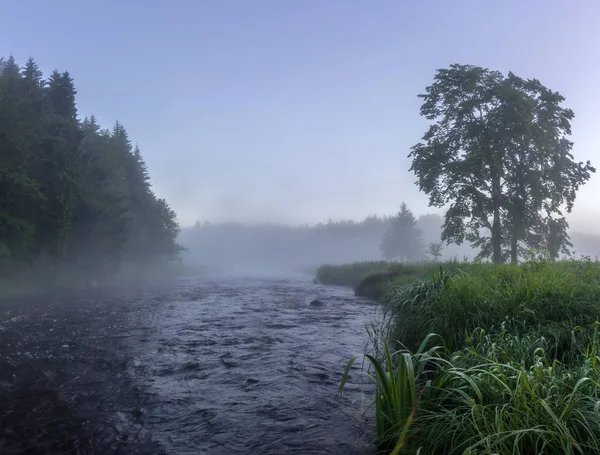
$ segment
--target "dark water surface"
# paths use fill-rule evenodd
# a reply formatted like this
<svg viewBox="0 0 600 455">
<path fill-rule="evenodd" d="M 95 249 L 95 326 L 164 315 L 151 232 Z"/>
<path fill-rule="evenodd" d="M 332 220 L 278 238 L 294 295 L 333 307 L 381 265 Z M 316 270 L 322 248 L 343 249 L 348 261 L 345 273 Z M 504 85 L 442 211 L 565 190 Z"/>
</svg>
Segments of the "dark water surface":
<svg viewBox="0 0 600 455">
<path fill-rule="evenodd" d="M 172 453 L 248 454 L 287 453 L 359 453 L 364 446 L 366 425 L 359 411 L 361 391 L 351 387 L 341 398 L 336 394 L 345 364 L 352 354 L 363 351 L 367 341 L 365 327 L 377 309 L 372 303 L 354 297 L 349 289 L 311 285 L 307 279 L 264 280 L 235 278 L 182 283 L 173 291 L 172 300 L 153 315 L 154 325 L 159 328 L 153 337 L 136 356 L 140 382 L 156 396 L 156 404 L 149 414 L 148 423 L 155 437 Z M 320 308 L 309 307 L 309 302 L 317 297 L 327 305 Z"/>
<path fill-rule="evenodd" d="M 353 354 L 364 351 L 367 341 L 365 326 L 378 316 L 375 304 L 353 296 L 350 289 L 313 285 L 306 276 L 286 279 L 222 278 L 180 281 L 166 290 L 141 290 L 125 295 L 98 295 L 68 299 L 63 302 L 33 305 L 29 310 L 4 308 L 0 318 L 0 395 L 9 404 L 0 409 L 0 451 L 5 443 L 5 453 L 19 453 L 12 437 L 36 436 L 38 450 L 43 442 L 47 450 L 29 453 L 61 453 L 67 446 L 77 453 L 256 454 L 341 454 L 364 453 L 374 424 L 365 420 L 363 412 L 373 388 L 354 379 L 341 398 L 336 394 L 346 362 Z M 47 409 L 60 410 L 62 432 L 75 434 L 69 440 L 56 442 L 56 418 L 43 420 L 50 410 L 36 414 L 22 409 L 27 400 L 44 403 L 31 389 L 48 391 Z M 32 423 L 37 418 L 47 430 L 44 437 L 17 419 Z M 326 306 L 310 308 L 309 301 L 319 298 Z"/>
</svg>

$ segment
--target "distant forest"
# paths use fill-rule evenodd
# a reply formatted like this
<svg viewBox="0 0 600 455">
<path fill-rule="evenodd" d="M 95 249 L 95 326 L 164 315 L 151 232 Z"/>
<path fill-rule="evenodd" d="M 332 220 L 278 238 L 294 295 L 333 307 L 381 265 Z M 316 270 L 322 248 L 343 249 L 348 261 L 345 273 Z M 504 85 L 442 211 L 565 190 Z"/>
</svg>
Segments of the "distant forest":
<svg viewBox="0 0 600 455">
<path fill-rule="evenodd" d="M 340 264 L 357 261 L 382 259 L 381 242 L 389 227 L 392 216 L 370 216 L 361 221 L 332 221 L 311 225 L 295 226 L 275 224 L 212 223 L 206 222 L 182 230 L 180 241 L 190 252 L 184 256 L 188 262 L 213 269 L 251 271 L 253 267 L 267 271 L 301 271 L 323 264 Z M 444 218 L 436 214 L 425 214 L 416 218 L 417 227 L 421 232 L 421 240 L 424 245 L 440 242 Z M 571 240 L 575 254 L 571 257 L 589 256 L 593 258 L 600 254 L 600 236 L 575 232 L 570 232 Z M 459 245 L 443 245 L 440 260 L 474 258 L 478 252 L 467 244 Z M 431 259 L 425 247 L 422 259 Z"/>
<path fill-rule="evenodd" d="M 110 130 L 101 128 L 93 116 L 79 121 L 76 103 L 76 88 L 68 72 L 55 71 L 46 79 L 32 58 L 21 69 L 13 57 L 0 60 L 0 204 L 0 276 L 6 280 L 16 277 L 32 276 L 33 268 L 52 281 L 54 270 L 69 271 L 68 278 L 86 280 L 114 276 L 124 264 L 150 265 L 172 260 L 178 256 L 180 248 L 176 241 L 180 231 L 175 215 L 165 200 L 157 198 L 152 190 L 147 168 L 139 148 L 132 145 L 124 126 L 117 122 Z"/>
</svg>

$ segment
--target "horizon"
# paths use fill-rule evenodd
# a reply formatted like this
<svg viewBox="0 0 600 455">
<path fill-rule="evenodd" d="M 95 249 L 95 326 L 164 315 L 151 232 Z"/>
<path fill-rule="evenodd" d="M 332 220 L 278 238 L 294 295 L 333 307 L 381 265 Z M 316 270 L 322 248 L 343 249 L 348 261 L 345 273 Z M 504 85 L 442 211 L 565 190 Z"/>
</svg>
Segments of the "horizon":
<svg viewBox="0 0 600 455">
<path fill-rule="evenodd" d="M 257 220 L 253 221 L 225 220 L 219 221 L 203 220 L 187 226 L 182 226 L 182 231 L 187 230 L 192 230 L 197 227 L 201 227 L 207 224 L 212 226 L 231 225 L 241 225 L 247 227 L 261 227 L 265 226 L 299 228 L 313 228 L 320 225 L 325 226 L 331 223 L 335 224 L 340 223 L 351 223 L 360 224 L 370 218 L 375 218 L 381 220 L 397 215 L 397 212 L 388 214 L 370 214 L 363 218 L 354 219 L 348 218 L 341 218 L 335 219 L 331 218 L 311 223 L 291 223 L 272 221 L 263 221 Z M 585 230 L 584 225 L 575 223 L 576 228 L 573 227 L 573 224 L 569 224 L 568 232 L 589 235 L 596 235 L 600 237 L 600 233 L 592 230 Z M 422 217 L 430 215 L 437 215 L 441 217 L 442 221 L 444 220 L 444 214 L 431 211 L 418 214 L 413 212 L 417 221 Z M 467 245 L 469 242 L 465 242 Z"/>
</svg>

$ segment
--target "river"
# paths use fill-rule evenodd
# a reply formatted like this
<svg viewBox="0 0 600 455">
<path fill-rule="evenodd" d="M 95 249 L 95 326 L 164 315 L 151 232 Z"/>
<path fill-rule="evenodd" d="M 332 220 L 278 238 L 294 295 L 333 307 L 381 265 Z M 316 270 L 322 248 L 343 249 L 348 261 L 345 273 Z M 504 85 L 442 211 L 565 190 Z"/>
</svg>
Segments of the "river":
<svg viewBox="0 0 600 455">
<path fill-rule="evenodd" d="M 55 323 L 51 330 L 31 321 L 31 336 L 23 336 L 26 323 L 17 331 L 18 316 L 7 312 L 0 333 L 5 343 L 4 359 L 16 373 L 23 356 L 39 359 L 42 347 L 46 357 L 43 368 L 30 363 L 28 368 L 57 369 L 61 359 L 69 359 L 69 366 L 62 378 L 63 389 L 72 391 L 85 375 L 98 377 L 120 364 L 121 372 L 105 375 L 121 378 L 119 384 L 96 386 L 94 393 L 81 391 L 79 401 L 92 401 L 95 409 L 102 404 L 103 414 L 112 416 L 113 439 L 125 440 L 122 428 L 138 420 L 146 441 L 152 440 L 156 453 L 177 454 L 365 454 L 374 424 L 362 414 L 372 397 L 372 387 L 365 378 L 354 377 L 342 396 L 336 394 L 345 365 L 353 354 L 363 352 L 368 342 L 365 327 L 378 316 L 378 307 L 370 301 L 355 297 L 350 289 L 315 285 L 307 275 L 284 278 L 219 277 L 181 280 L 165 289 L 131 291 L 125 296 L 105 295 L 87 296 L 87 303 L 71 300 L 70 305 L 62 304 L 60 318 L 47 309 L 43 313 Z M 62 333 L 51 345 L 48 333 L 40 334 L 41 330 Z M 311 307 L 308 302 L 317 298 L 326 304 L 321 307 Z M 101 391 L 113 399 L 92 399 Z M 113 446 L 116 453 L 125 453 L 125 448 Z M 111 349 L 104 339 L 116 340 Z M 134 419 L 124 409 L 135 409 Z M 98 356 L 102 358 L 103 366 L 98 366 Z M 93 420 L 95 415 L 90 414 L 83 417 Z M 10 329 L 15 333 L 10 344 Z M 63 353 L 70 349 L 70 358 Z"/>
</svg>

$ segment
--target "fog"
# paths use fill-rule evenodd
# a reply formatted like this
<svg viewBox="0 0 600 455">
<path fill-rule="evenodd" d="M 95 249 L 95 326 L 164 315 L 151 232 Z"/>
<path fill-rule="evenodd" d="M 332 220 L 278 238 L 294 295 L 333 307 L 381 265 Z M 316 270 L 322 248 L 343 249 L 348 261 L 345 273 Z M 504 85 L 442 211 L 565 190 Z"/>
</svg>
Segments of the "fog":
<svg viewBox="0 0 600 455">
<path fill-rule="evenodd" d="M 56 67 L 75 81 L 77 105 L 72 107 L 80 123 L 93 118 L 87 125 L 106 147 L 87 143 L 100 160 L 110 155 L 110 142 L 123 136 L 123 149 L 135 154 L 146 190 L 167 203 L 155 207 L 158 214 L 172 208 L 173 217 L 183 229 L 178 239 L 189 251 L 182 257 L 186 264 L 217 269 L 251 271 L 305 270 L 321 264 L 378 259 L 385 221 L 404 199 L 418 219 L 425 244 L 439 241 L 442 212 L 428 206 L 428 197 L 417 188 L 408 153 L 424 134 L 429 123 L 421 116 L 419 96 L 432 81 L 436 70 L 456 63 L 471 64 L 535 79 L 566 97 L 565 105 L 575 111 L 572 127 L 575 160 L 597 160 L 597 124 L 600 93 L 596 89 L 599 61 L 579 44 L 597 42 L 600 32 L 593 21 L 599 5 L 510 1 L 485 5 L 469 0 L 452 3 L 404 3 L 388 0 L 373 5 L 340 1 L 287 3 L 267 0 L 256 3 L 197 2 L 155 3 L 128 2 L 119 6 L 119 15 L 112 8 L 36 1 L 10 3 L 11 20 L 0 29 L 0 57 L 14 57 L 21 68 L 31 55 L 46 79 Z M 567 216 L 576 255 L 595 255 L 600 251 L 594 234 L 600 231 L 600 212 L 596 202 L 600 181 L 595 174 L 578 192 L 573 213 Z M 102 256 L 110 250 L 90 233 L 81 215 L 77 234 Z M 444 246 L 441 259 L 473 257 L 474 253 L 467 244 Z M 158 243 L 153 236 L 129 235 L 130 249 L 141 253 Z M 123 249 L 110 229 L 101 237 L 119 254 Z M 43 238 L 38 216 L 24 214 L 29 227 Z M 133 219 L 141 229 L 154 225 L 137 215 Z M 99 183 L 90 183 L 90 200 L 98 195 Z M 32 247 L 7 256 L 33 256 Z M 23 230 L 14 221 L 14 237 L 21 239 Z M 79 238 L 69 233 L 61 242 L 73 242 Z M 48 240 L 35 239 L 42 251 Z M 107 172 L 119 178 L 107 161 Z M 167 231 L 172 235 L 177 228 L 172 222 Z"/>
<path fill-rule="evenodd" d="M 370 214 L 391 214 L 404 198 L 418 215 L 428 213 L 427 199 L 415 185 L 407 153 L 423 134 L 428 123 L 419 116 L 419 95 L 432 80 L 435 70 L 456 62 L 474 64 L 537 79 L 566 96 L 566 104 L 575 111 L 573 126 L 574 156 L 580 161 L 597 157 L 597 124 L 600 93 L 596 89 L 599 64 L 594 52 L 584 51 L 581 43 L 597 43 L 600 32 L 593 21 L 600 6 L 590 1 L 579 4 L 540 1 L 485 3 L 471 1 L 422 3 L 385 0 L 377 3 L 319 2 L 145 2 L 133 1 L 120 4 L 118 15 L 110 8 L 64 2 L 53 4 L 36 0 L 10 3 L 10 21 L 0 28 L 0 56 L 14 55 L 20 63 L 32 55 L 46 75 L 56 68 L 69 71 L 77 85 L 77 105 L 80 118 L 94 114 L 103 127 L 110 128 L 117 118 L 142 150 L 157 196 L 166 198 L 184 228 L 193 226 L 196 221 L 291 224 L 296 225 L 347 219 L 359 221 Z M 599 212 L 595 202 L 600 183 L 596 175 L 579 191 L 575 211 L 581 222 L 598 227 Z"/>
<path fill-rule="evenodd" d="M 199 268 L 206 273 L 220 273 L 254 275 L 301 273 L 312 273 L 315 267 L 325 264 L 340 264 L 359 261 L 382 260 L 381 241 L 389 224 L 389 217 L 372 216 L 360 221 L 329 221 L 324 223 L 297 226 L 280 224 L 231 222 L 227 223 L 197 223 L 194 227 L 184 229 L 179 240 L 189 251 L 183 256 L 185 262 Z M 594 258 L 600 254 L 600 236 L 574 231 L 570 231 L 574 251 L 573 258 L 588 256 Z M 417 227 L 421 230 L 423 244 L 427 244 L 440 241 L 443 218 L 435 213 L 417 217 Z M 468 244 L 458 245 L 444 245 L 440 260 L 474 258 L 478 251 L 471 248 Z M 430 260 L 431 256 L 425 254 L 421 260 Z"/>
</svg>

